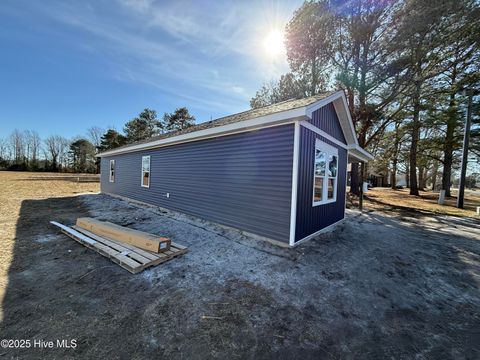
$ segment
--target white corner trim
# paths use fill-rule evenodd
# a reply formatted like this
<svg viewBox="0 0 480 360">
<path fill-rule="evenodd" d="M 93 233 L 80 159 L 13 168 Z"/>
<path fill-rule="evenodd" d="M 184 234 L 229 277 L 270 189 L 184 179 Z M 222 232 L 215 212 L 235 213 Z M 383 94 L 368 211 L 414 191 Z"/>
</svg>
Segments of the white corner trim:
<svg viewBox="0 0 480 360">
<path fill-rule="evenodd" d="M 345 188 L 344 211 L 344 217 L 345 219 L 347 201 L 347 192 L 348 174 L 348 162 L 349 152 L 347 148 L 346 159 L 346 161 L 347 163 L 345 167 Z"/>
<path fill-rule="evenodd" d="M 306 112 L 306 107 L 293 109 L 260 117 L 215 127 L 209 128 L 202 130 L 193 131 L 189 133 L 169 137 L 153 141 L 112 150 L 97 154 L 97 157 L 102 157 L 132 152 L 171 145 L 181 143 L 234 134 L 272 126 L 282 125 L 302 120 L 307 119 Z"/>
<path fill-rule="evenodd" d="M 302 243 L 312 239 L 324 233 L 331 232 L 339 225 L 344 222 L 346 219 L 344 216 L 344 218 L 312 234 L 311 234 L 296 242 L 295 242 L 293 246 L 297 246 Z"/>
<path fill-rule="evenodd" d="M 321 136 L 341 147 L 347 150 L 348 146 L 335 138 L 319 128 L 315 126 L 307 121 L 300 121 L 300 125 Z"/>
<path fill-rule="evenodd" d="M 292 171 L 292 180 L 291 203 L 290 226 L 289 245 L 292 246 L 295 244 L 296 218 L 297 212 L 297 208 L 298 176 L 299 164 L 300 142 L 300 126 L 299 122 L 296 122 L 294 128 L 293 160 Z"/>
</svg>

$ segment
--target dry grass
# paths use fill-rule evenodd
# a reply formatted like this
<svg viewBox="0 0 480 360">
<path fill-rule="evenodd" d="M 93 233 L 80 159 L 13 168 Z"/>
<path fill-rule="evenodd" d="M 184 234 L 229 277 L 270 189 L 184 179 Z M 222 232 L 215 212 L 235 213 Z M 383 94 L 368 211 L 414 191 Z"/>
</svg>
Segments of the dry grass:
<svg viewBox="0 0 480 360">
<path fill-rule="evenodd" d="M 99 183 L 90 182 L 82 183 L 66 180 L 68 176 L 76 178 L 77 174 L 36 173 L 22 172 L 14 172 L 0 171 L 0 245 L 1 249 L 0 254 L 0 299 L 3 299 L 3 291 L 6 286 L 8 269 L 12 259 L 12 253 L 17 223 L 21 207 L 22 201 L 29 199 L 42 199 L 71 196 L 76 194 L 90 192 L 97 192 L 100 190 Z M 63 179 L 61 180 L 54 180 L 55 176 Z"/>
<path fill-rule="evenodd" d="M 453 190 L 452 197 L 446 198 L 445 205 L 438 205 L 438 192 L 426 191 L 420 191 L 420 197 L 409 195 L 409 189 L 394 190 L 386 188 L 374 188 L 369 190 L 366 196 L 365 209 L 385 209 L 386 206 L 399 209 L 428 212 L 438 214 L 466 217 L 479 218 L 476 214 L 476 207 L 480 205 L 480 191 L 475 191 L 467 190 L 465 196 L 465 209 L 460 209 L 456 207 L 456 191 Z"/>
</svg>

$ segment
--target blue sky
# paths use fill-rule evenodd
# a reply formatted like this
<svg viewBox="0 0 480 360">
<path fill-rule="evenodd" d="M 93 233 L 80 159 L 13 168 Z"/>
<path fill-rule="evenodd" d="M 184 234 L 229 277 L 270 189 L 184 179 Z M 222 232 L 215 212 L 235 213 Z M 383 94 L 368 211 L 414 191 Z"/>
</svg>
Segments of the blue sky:
<svg viewBox="0 0 480 360">
<path fill-rule="evenodd" d="M 121 0 L 69 1 L 1 0 L 0 5 L 0 137 L 6 137 L 15 128 L 37 130 L 43 138 L 53 133 L 69 137 L 85 134 L 86 129 L 92 126 L 122 128 L 124 123 L 134 117 L 147 106 L 157 110 L 160 116 L 182 106 L 187 106 L 200 122 L 248 109 L 250 99 L 263 82 L 276 78 L 289 69 L 284 54 L 273 56 L 265 51 L 264 40 L 273 29 L 282 29 L 302 1 L 179 1 Z"/>
</svg>

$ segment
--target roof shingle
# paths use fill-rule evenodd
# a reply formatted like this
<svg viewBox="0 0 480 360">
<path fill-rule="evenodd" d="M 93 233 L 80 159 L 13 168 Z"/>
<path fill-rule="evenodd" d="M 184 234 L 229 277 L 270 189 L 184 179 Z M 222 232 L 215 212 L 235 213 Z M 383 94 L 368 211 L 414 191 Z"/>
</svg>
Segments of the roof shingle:
<svg viewBox="0 0 480 360">
<path fill-rule="evenodd" d="M 298 108 L 308 106 L 335 93 L 336 91 L 331 92 L 324 92 L 310 97 L 299 99 L 294 99 L 281 102 L 264 107 L 255 109 L 251 109 L 246 111 L 209 121 L 197 124 L 186 129 L 153 136 L 153 137 L 116 148 L 113 150 L 123 150 L 135 145 L 144 144 L 155 141 L 193 132 L 239 122 L 264 116 Z"/>
</svg>

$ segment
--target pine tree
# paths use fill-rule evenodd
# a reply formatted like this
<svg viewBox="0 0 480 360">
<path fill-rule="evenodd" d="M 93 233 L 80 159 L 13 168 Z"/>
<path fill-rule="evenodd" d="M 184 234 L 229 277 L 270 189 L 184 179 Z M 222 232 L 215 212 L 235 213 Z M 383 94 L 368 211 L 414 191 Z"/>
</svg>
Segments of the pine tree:
<svg viewBox="0 0 480 360">
<path fill-rule="evenodd" d="M 194 125 L 195 121 L 195 117 L 191 115 L 186 107 L 182 107 L 176 109 L 174 113 L 165 113 L 163 119 L 163 128 L 168 131 L 174 131 L 183 130 Z"/>
</svg>

